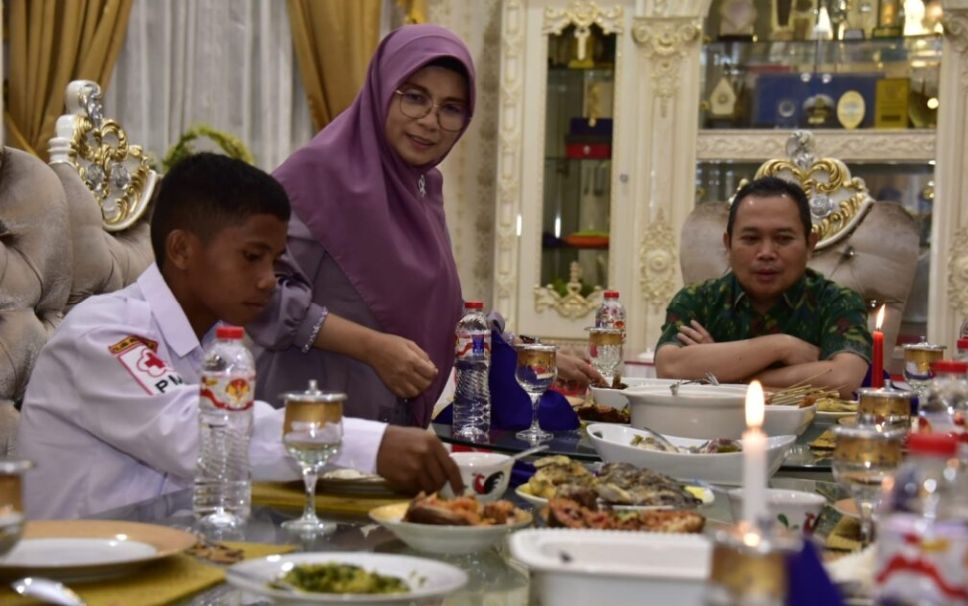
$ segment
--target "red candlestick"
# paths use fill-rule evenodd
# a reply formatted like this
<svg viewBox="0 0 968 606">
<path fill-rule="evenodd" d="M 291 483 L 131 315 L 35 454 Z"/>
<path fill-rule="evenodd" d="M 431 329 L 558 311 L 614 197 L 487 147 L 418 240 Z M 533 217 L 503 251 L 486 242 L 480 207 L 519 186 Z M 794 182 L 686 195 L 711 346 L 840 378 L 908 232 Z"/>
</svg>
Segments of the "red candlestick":
<svg viewBox="0 0 968 606">
<path fill-rule="evenodd" d="M 871 385 L 874 389 L 883 387 L 883 371 L 884 365 L 883 361 L 884 349 L 884 333 L 878 329 L 873 332 L 873 355 L 871 373 Z"/>
</svg>

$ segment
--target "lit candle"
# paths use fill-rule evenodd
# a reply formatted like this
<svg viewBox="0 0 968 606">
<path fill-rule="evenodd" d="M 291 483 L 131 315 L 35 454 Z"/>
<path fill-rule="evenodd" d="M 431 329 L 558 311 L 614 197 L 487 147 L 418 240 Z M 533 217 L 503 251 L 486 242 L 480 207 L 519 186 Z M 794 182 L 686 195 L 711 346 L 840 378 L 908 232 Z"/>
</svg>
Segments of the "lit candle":
<svg viewBox="0 0 968 606">
<path fill-rule="evenodd" d="M 883 387 L 883 373 L 884 363 L 883 359 L 884 353 L 884 335 L 881 329 L 883 322 L 885 311 L 885 305 L 881 305 L 876 318 L 875 330 L 873 332 L 873 350 L 871 372 L 871 385 L 874 389 Z"/>
<path fill-rule="evenodd" d="M 749 386 L 746 397 L 745 411 L 747 427 L 742 439 L 744 461 L 743 474 L 744 499 L 743 497 L 743 519 L 754 526 L 759 520 L 767 518 L 766 495 L 767 473 L 766 455 L 767 437 L 761 430 L 764 414 L 764 396 L 761 384 L 757 381 L 752 381 Z"/>
</svg>

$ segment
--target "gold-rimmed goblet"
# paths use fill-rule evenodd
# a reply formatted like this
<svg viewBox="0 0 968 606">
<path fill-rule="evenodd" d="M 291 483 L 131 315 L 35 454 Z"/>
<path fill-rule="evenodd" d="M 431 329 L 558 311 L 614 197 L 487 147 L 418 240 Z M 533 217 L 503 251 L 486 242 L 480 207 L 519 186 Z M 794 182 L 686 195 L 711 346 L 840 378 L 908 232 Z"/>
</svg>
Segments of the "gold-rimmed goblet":
<svg viewBox="0 0 968 606">
<path fill-rule="evenodd" d="M 22 502 L 23 485 L 22 480 L 24 473 L 34 466 L 29 460 L 0 459 L 0 556 L 6 555 L 18 542 L 22 533 L 25 518 Z"/>
<path fill-rule="evenodd" d="M 586 329 L 589 335 L 588 344 L 588 350 L 590 361 L 603 377 L 607 385 L 611 387 L 616 372 L 622 360 L 623 332 L 622 328 L 591 327 Z"/>
<path fill-rule="evenodd" d="M 862 388 L 857 390 L 859 400 L 858 409 L 858 420 L 860 424 L 884 425 L 910 428 L 911 413 L 915 392 L 895 389 L 887 387 L 883 388 Z"/>
<path fill-rule="evenodd" d="M 930 368 L 932 362 L 942 359 L 946 347 L 922 341 L 922 342 L 904 345 L 905 359 L 903 374 L 907 382 L 918 395 L 919 399 L 923 399 L 926 395 L 928 387 L 934 375 Z"/>
<path fill-rule="evenodd" d="M 517 438 L 533 443 L 550 440 L 553 436 L 548 432 L 541 429 L 539 425 L 538 414 L 539 401 L 541 396 L 554 382 L 557 375 L 556 358 L 557 346 L 537 343 L 526 343 L 516 345 L 517 356 L 515 378 L 518 383 L 530 397 L 532 406 L 532 421 L 529 428 L 516 433 Z"/>
<path fill-rule="evenodd" d="M 874 528 L 874 512 L 881 498 L 881 485 L 883 480 L 893 475 L 902 460 L 902 444 L 908 429 L 902 427 L 858 424 L 851 426 L 838 425 L 834 427 L 836 443 L 832 459 L 832 469 L 835 480 L 846 488 L 855 500 L 860 521 L 862 546 L 867 546 L 873 540 Z"/>
<path fill-rule="evenodd" d="M 301 534 L 317 533 L 326 529 L 326 524 L 316 516 L 315 491 L 319 471 L 340 449 L 343 432 L 342 416 L 346 394 L 319 391 L 315 380 L 310 380 L 308 391 L 285 394 L 285 416 L 283 426 L 283 442 L 288 452 L 301 466 L 306 493 L 306 503 L 303 514 L 300 518 L 283 522 L 282 527 Z"/>
</svg>

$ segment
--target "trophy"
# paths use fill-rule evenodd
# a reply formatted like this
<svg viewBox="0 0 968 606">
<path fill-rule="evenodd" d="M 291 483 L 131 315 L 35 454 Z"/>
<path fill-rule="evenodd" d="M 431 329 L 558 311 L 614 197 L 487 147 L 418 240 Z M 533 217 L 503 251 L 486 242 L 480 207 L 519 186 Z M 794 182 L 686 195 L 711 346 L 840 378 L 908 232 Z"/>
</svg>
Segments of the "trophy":
<svg viewBox="0 0 968 606">
<path fill-rule="evenodd" d="M 873 28 L 872 35 L 873 38 L 893 38 L 903 36 L 903 28 L 901 0 L 880 0 L 879 7 L 877 14 L 877 25 Z"/>
<path fill-rule="evenodd" d="M 755 39 L 754 28 L 758 13 L 753 0 L 723 0 L 720 6 L 719 14 L 721 18 L 719 30 L 719 40 L 753 41 Z"/>
<path fill-rule="evenodd" d="M 863 39 L 868 37 L 877 23 L 877 11 L 876 0 L 851 0 L 848 4 L 846 18 L 846 28 L 844 32 L 843 39 L 848 40 Z"/>
<path fill-rule="evenodd" d="M 792 16 L 793 0 L 773 0 L 772 7 L 770 39 L 774 41 L 788 41 L 793 39 Z"/>
</svg>

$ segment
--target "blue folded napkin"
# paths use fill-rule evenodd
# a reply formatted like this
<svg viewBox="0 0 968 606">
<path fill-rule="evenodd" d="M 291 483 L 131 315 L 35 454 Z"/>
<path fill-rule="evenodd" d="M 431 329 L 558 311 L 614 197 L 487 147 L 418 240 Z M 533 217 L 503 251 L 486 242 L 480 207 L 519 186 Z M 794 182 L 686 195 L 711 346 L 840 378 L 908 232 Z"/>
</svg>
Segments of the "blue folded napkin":
<svg viewBox="0 0 968 606">
<path fill-rule="evenodd" d="M 838 590 L 829 577 L 818 555 L 816 546 L 811 540 L 805 539 L 802 543 L 802 550 L 787 557 L 787 576 L 788 580 L 786 606 L 843 606 L 843 600 Z"/>
<path fill-rule="evenodd" d="M 491 401 L 491 427 L 497 429 L 524 429 L 530 426 L 532 415 L 530 398 L 515 380 L 516 351 L 504 338 L 500 330 L 501 326 L 498 320 L 492 319 L 491 362 L 489 372 L 489 389 Z M 566 398 L 556 391 L 549 390 L 539 400 L 538 417 L 541 428 L 548 431 L 560 431 L 578 429 L 579 419 Z M 435 422 L 448 424 L 452 422 L 452 404 L 447 406 L 435 419 Z"/>
</svg>

